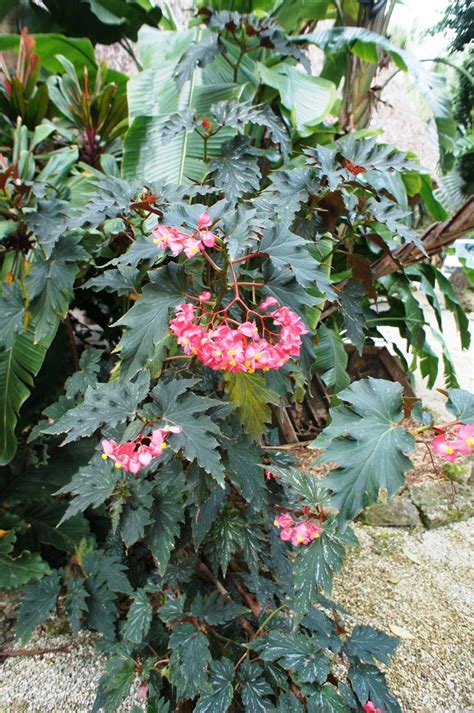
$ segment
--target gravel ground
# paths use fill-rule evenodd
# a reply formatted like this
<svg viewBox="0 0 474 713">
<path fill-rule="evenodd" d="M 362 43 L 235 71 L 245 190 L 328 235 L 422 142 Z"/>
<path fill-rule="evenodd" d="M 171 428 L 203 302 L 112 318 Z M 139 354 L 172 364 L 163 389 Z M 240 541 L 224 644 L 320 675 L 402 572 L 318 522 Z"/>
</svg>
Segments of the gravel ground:
<svg viewBox="0 0 474 713">
<path fill-rule="evenodd" d="M 357 527 L 362 550 L 351 554 L 335 586 L 334 599 L 349 609 L 358 623 L 371 624 L 399 636 L 401 641 L 391 666 L 386 670 L 389 683 L 399 700 L 404 713 L 466 713 L 474 711 L 472 675 L 469 665 L 474 620 L 472 555 L 474 550 L 474 535 L 473 520 L 417 534 L 378 528 Z"/>
<path fill-rule="evenodd" d="M 474 548 L 473 520 L 418 534 L 360 526 L 356 527 L 361 546 L 350 555 L 343 573 L 336 582 L 334 598 L 354 615 L 354 621 L 380 627 L 402 637 L 398 651 L 387 675 L 392 689 L 399 699 L 404 713 L 466 713 L 474 711 L 474 707 L 468 662 L 474 622 L 474 610 L 472 604 L 473 573 L 470 565 Z M 10 657 L 0 670 L 0 713 L 88 713 L 91 709 L 104 660 L 94 652 L 92 636 L 84 635 L 72 642 L 67 636 L 49 637 L 44 635 L 31 641 L 28 648 L 53 647 L 71 643 L 71 653 L 52 653 L 37 657 Z M 129 705 L 120 710 L 129 710 Z"/>
</svg>

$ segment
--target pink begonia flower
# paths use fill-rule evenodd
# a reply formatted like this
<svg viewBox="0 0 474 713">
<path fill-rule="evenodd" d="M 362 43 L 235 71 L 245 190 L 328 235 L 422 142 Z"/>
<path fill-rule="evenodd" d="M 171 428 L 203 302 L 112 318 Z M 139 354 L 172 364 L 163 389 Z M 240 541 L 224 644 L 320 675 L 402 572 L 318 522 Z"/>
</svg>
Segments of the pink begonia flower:
<svg viewBox="0 0 474 713">
<path fill-rule="evenodd" d="M 139 685 L 136 692 L 136 698 L 142 702 L 146 702 L 148 698 L 148 683 L 146 680 L 142 680 Z"/>
<path fill-rule="evenodd" d="M 265 478 L 268 480 L 275 479 L 279 478 L 279 476 L 273 473 L 269 470 L 268 469 L 264 471 Z"/>
<path fill-rule="evenodd" d="M 199 216 L 198 221 L 198 229 L 201 230 L 205 229 L 211 226 L 212 224 L 212 220 L 210 215 L 208 211 L 205 211 Z"/>
<path fill-rule="evenodd" d="M 365 712 L 366 713 L 382 713 L 384 712 L 380 709 L 375 707 L 374 703 L 371 701 L 367 701 L 363 708 Z"/>
<path fill-rule="evenodd" d="M 291 527 L 294 525 L 294 521 L 289 513 L 283 513 L 275 518 L 274 525 L 278 528 L 284 528 Z"/>
<path fill-rule="evenodd" d="M 199 301 L 210 301 L 212 296 L 210 291 L 204 291 L 198 296 Z"/>
<path fill-rule="evenodd" d="M 260 305 L 260 308 L 265 311 L 274 306 L 278 304 L 278 301 L 273 297 L 269 296 L 264 299 Z"/>
<path fill-rule="evenodd" d="M 195 257 L 194 256 L 204 249 L 204 247 L 201 241 L 193 237 L 188 237 L 184 242 L 184 254 L 189 258 Z"/>
<path fill-rule="evenodd" d="M 171 426 L 164 428 L 154 429 L 150 437 L 142 436 L 124 443 L 118 443 L 111 439 L 103 439 L 101 443 L 103 451 L 102 458 L 106 460 L 109 456 L 115 463 L 115 467 L 131 473 L 136 474 L 144 467 L 150 464 L 153 458 L 160 458 L 167 444 L 165 440 L 170 433 L 179 433 L 182 427 L 176 426 Z"/>
<path fill-rule="evenodd" d="M 278 529 L 282 528 L 280 532 L 280 539 L 284 541 L 290 541 L 296 547 L 308 544 L 315 539 L 319 538 L 324 529 L 309 520 L 296 522 L 293 519 L 287 512 L 275 518 L 274 524 Z"/>
<path fill-rule="evenodd" d="M 453 447 L 462 455 L 470 455 L 474 450 L 474 424 L 467 424 L 459 427 L 454 433 L 455 439 L 452 443 Z"/>
<path fill-rule="evenodd" d="M 280 535 L 280 539 L 283 541 L 290 541 L 292 537 L 293 532 L 293 528 L 291 527 L 286 527 L 281 530 Z"/>
<path fill-rule="evenodd" d="M 288 308 L 281 308 L 270 315 L 263 317 L 261 321 L 272 320 L 273 324 L 281 328 L 278 334 L 272 331 L 270 341 L 260 336 L 257 328 L 254 322 L 245 322 L 236 328 L 230 327 L 225 318 L 217 327 L 201 324 L 202 311 L 200 307 L 185 303 L 176 307 L 176 315 L 170 322 L 170 329 L 186 354 L 194 355 L 206 366 L 212 369 L 230 372 L 246 372 L 251 374 L 258 370 L 267 371 L 280 368 L 288 362 L 290 357 L 298 357 L 302 343 L 301 337 L 308 332 L 298 315 Z"/>
<path fill-rule="evenodd" d="M 198 218 L 198 227 L 190 234 L 171 226 L 159 226 L 152 231 L 154 238 L 153 243 L 164 250 L 168 249 L 174 257 L 184 252 L 189 259 L 198 254 L 206 247 L 211 248 L 215 246 L 216 242 L 216 236 L 210 231 L 205 229 L 212 225 L 212 220 L 208 212 L 204 211 Z"/>
<path fill-rule="evenodd" d="M 205 230 L 206 231 L 200 231 L 199 236 L 200 239 L 205 246 L 209 248 L 213 248 L 215 246 L 216 242 L 216 238 L 215 234 L 209 231 Z"/>
<path fill-rule="evenodd" d="M 442 433 L 434 438 L 431 443 L 432 448 L 434 453 L 444 459 L 450 462 L 454 462 L 459 455 L 459 451 L 456 446 L 456 441 L 446 441 L 446 434 Z"/>
</svg>

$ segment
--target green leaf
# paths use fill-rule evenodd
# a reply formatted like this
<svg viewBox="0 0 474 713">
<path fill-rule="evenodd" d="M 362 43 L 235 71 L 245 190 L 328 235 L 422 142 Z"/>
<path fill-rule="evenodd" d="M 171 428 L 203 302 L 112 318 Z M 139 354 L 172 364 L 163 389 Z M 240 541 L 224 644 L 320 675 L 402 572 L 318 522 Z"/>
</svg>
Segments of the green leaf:
<svg viewBox="0 0 474 713">
<path fill-rule="evenodd" d="M 110 463 L 106 463 L 97 455 L 89 464 L 79 470 L 74 476 L 70 484 L 66 485 L 58 491 L 58 494 L 71 493 L 74 497 L 60 521 L 59 525 L 78 513 L 83 512 L 90 507 L 95 508 L 104 503 L 112 494 L 118 483 L 118 477 L 117 470 L 112 468 Z"/>
<path fill-rule="evenodd" d="M 227 453 L 229 460 L 229 469 L 228 474 L 231 481 L 247 502 L 252 504 L 252 507 L 258 510 L 263 510 L 267 503 L 267 489 L 265 483 L 263 470 L 261 467 L 261 452 L 255 446 L 251 438 L 242 435 L 240 438 L 231 440 L 227 444 Z"/>
<path fill-rule="evenodd" d="M 332 685 L 325 685 L 315 694 L 308 698 L 308 713 L 350 713 L 350 709 L 345 704 L 338 692 Z"/>
<path fill-rule="evenodd" d="M 119 343 L 118 348 L 121 354 L 122 366 L 121 372 L 125 376 L 130 377 L 147 365 L 154 355 L 155 345 L 159 343 L 168 332 L 169 310 L 181 302 L 186 292 L 186 285 L 184 273 L 176 264 L 172 263 L 147 274 L 151 282 L 143 288 L 141 297 L 129 311 L 116 322 L 116 326 L 123 326 L 127 328 Z"/>
<path fill-rule="evenodd" d="M 348 677 L 354 691 L 362 705 L 370 699 L 376 707 L 380 707 L 388 713 L 401 713 L 401 709 L 396 700 L 390 693 L 387 686 L 384 674 L 376 666 L 362 664 L 352 665 L 349 667 Z"/>
<path fill-rule="evenodd" d="M 132 603 L 128 612 L 126 621 L 122 630 L 122 634 L 125 639 L 136 644 L 141 644 L 147 635 L 151 624 L 153 612 L 147 593 L 144 589 L 138 589 L 134 596 Z"/>
<path fill-rule="evenodd" d="M 40 581 L 30 585 L 25 588 L 18 616 L 16 627 L 16 634 L 23 643 L 30 639 L 36 627 L 43 623 L 56 606 L 56 602 L 59 591 L 61 580 L 59 572 L 55 571 Z"/>
<path fill-rule="evenodd" d="M 295 610 L 301 614 L 307 611 L 316 598 L 318 587 L 330 593 L 334 576 L 341 570 L 345 552 L 345 548 L 324 531 L 319 538 L 306 546 L 298 553 L 294 562 Z"/>
<path fill-rule="evenodd" d="M 185 52 L 177 66 L 175 71 L 174 76 L 178 89 L 182 88 L 184 83 L 190 79 L 197 66 L 204 67 L 212 62 L 221 51 L 222 53 L 223 47 L 217 43 L 219 38 L 216 33 L 208 33 L 200 40 L 193 42 Z"/>
<path fill-rule="evenodd" d="M 417 162 L 409 158 L 407 152 L 400 151 L 395 146 L 378 142 L 377 137 L 371 137 L 360 139 L 352 135 L 348 135 L 336 142 L 337 152 L 357 166 L 365 168 L 367 171 L 374 170 L 385 172 L 394 171 L 400 172 L 404 171 L 419 170 L 420 166 Z"/>
<path fill-rule="evenodd" d="M 62 446 L 81 437 L 92 435 L 97 429 L 105 425 L 112 427 L 134 417 L 138 406 L 147 396 L 150 382 L 149 375 L 145 372 L 141 372 L 134 381 L 116 381 L 104 384 L 98 384 L 94 387 L 88 386 L 83 403 L 69 410 L 55 423 L 44 430 L 43 433 L 54 434 L 67 433 Z"/>
<path fill-rule="evenodd" d="M 274 707 L 267 697 L 273 694 L 273 690 L 263 676 L 263 668 L 258 664 L 253 664 L 245 660 L 240 669 L 240 677 L 242 685 L 242 701 L 244 705 L 244 709 L 246 713 L 270 713 L 274 711 Z"/>
<path fill-rule="evenodd" d="M 314 475 L 294 466 L 279 467 L 271 465 L 269 468 L 273 474 L 278 475 L 280 481 L 287 491 L 292 495 L 296 495 L 300 500 L 300 504 L 308 507 L 323 506 L 329 504 L 328 492 L 322 484 Z"/>
<path fill-rule="evenodd" d="M 89 578 L 94 578 L 98 585 L 105 585 L 113 592 L 131 594 L 132 590 L 131 586 L 126 575 L 127 569 L 125 565 L 121 562 L 120 558 L 114 555 L 108 555 L 101 551 L 97 550 L 86 554 L 83 560 L 83 568 Z"/>
<path fill-rule="evenodd" d="M 14 345 L 15 339 L 17 334 L 23 331 L 25 319 L 25 303 L 19 284 L 3 284 L 3 295 L 0 299 L 0 312 L 2 319 L 0 326 L 0 349 L 11 349 Z"/>
<path fill-rule="evenodd" d="M 387 227 L 389 231 L 401 238 L 404 243 L 412 243 L 416 245 L 423 254 L 425 250 L 422 240 L 415 230 L 407 225 L 407 221 L 410 217 L 411 213 L 403 209 L 391 200 L 382 197 L 380 200 L 370 199 L 366 204 L 365 208 L 368 214 L 372 216 L 375 221 Z"/>
<path fill-rule="evenodd" d="M 127 295 L 135 291 L 136 286 L 136 282 L 139 277 L 139 270 L 135 267 L 124 265 L 120 265 L 117 269 L 107 270 L 100 275 L 89 280 L 83 285 L 83 289 L 89 288 L 96 292 L 103 290 L 110 293 L 115 293 L 120 296 Z"/>
<path fill-rule="evenodd" d="M 350 380 L 346 370 L 348 361 L 348 357 L 340 334 L 334 330 L 321 325 L 318 330 L 318 342 L 314 348 L 316 360 L 315 363 L 316 369 L 320 372 L 325 383 L 328 387 L 332 387 L 335 393 L 349 386 Z"/>
<path fill-rule="evenodd" d="M 16 505 L 16 511 L 28 524 L 28 529 L 19 536 L 19 543 L 22 547 L 33 551 L 40 548 L 41 544 L 47 544 L 73 554 L 76 545 L 84 538 L 90 536 L 90 530 L 88 522 L 82 515 L 77 515 L 69 520 L 67 524 L 58 525 L 64 513 L 65 503 L 51 499 L 38 499 Z"/>
<path fill-rule="evenodd" d="M 76 636 L 80 630 L 83 617 L 88 610 L 86 602 L 88 593 L 84 585 L 84 580 L 79 577 L 69 577 L 67 581 L 67 596 L 64 605 L 65 611 L 73 633 Z"/>
<path fill-rule="evenodd" d="M 350 659 L 357 659 L 362 663 L 375 664 L 376 659 L 388 665 L 391 657 L 394 654 L 399 640 L 369 626 L 358 625 L 354 628 L 350 636 L 345 643 L 346 652 Z"/>
<path fill-rule="evenodd" d="M 181 623 L 174 626 L 169 642 L 169 646 L 171 650 L 170 667 L 171 681 L 176 685 L 178 697 L 192 698 L 200 693 L 206 692 L 207 686 L 207 672 L 211 657 L 208 638 L 193 625 L 189 623 Z"/>
<path fill-rule="evenodd" d="M 331 410 L 331 423 L 314 442 L 315 447 L 324 447 L 327 451 L 319 458 L 318 463 L 329 462 L 336 463 L 340 466 L 324 479 L 324 485 L 333 491 L 333 504 L 339 509 L 341 519 L 352 519 L 367 506 L 377 501 L 380 488 L 385 488 L 389 496 L 393 496 L 404 482 L 404 473 L 413 466 L 406 454 L 414 449 L 414 438 L 400 424 L 403 418 L 402 388 L 400 384 L 378 379 L 369 378 L 355 382 L 338 396 L 350 406 L 341 406 Z"/>
<path fill-rule="evenodd" d="M 92 182 L 91 191 L 86 203 L 78 206 L 69 222 L 69 228 L 96 228 L 108 219 L 113 219 L 129 211 L 130 204 L 138 190 L 138 186 L 135 182 L 129 183 L 117 177 L 101 175 L 99 179 Z"/>
<path fill-rule="evenodd" d="M 0 551 L 0 587 L 7 589 L 17 589 L 34 579 L 39 579 L 51 572 L 49 565 L 41 557 L 38 553 L 34 553 L 24 550 L 19 556 L 15 557 Z"/>
<path fill-rule="evenodd" d="M 191 605 L 191 612 L 197 619 L 203 619 L 212 626 L 224 624 L 247 612 L 245 608 L 235 602 L 226 600 L 220 593 L 216 591 L 206 595 L 203 595 L 198 592 Z"/>
<path fill-rule="evenodd" d="M 291 710 L 291 713 L 305 713 L 305 709 L 303 705 L 293 693 L 289 692 L 281 692 L 278 699 L 278 704 L 275 713 L 287 713 Z"/>
<path fill-rule="evenodd" d="M 160 574 L 164 574 L 176 539 L 180 532 L 180 524 L 184 519 L 184 512 L 183 497 L 185 490 L 185 484 L 184 475 L 180 464 L 175 461 L 171 464 L 160 470 L 160 475 L 153 493 L 154 500 L 151 510 L 151 522 L 146 531 L 146 542 L 157 564 Z"/>
<path fill-rule="evenodd" d="M 27 332 L 18 335 L 12 348 L 6 351 L 0 351 L 0 465 L 8 464 L 15 454 L 17 445 L 15 435 L 15 429 L 20 409 L 30 394 L 30 390 L 33 385 L 33 377 L 37 375 L 43 363 L 46 353 L 45 346 L 33 342 L 33 331 L 31 327 Z"/>
<path fill-rule="evenodd" d="M 95 386 L 97 382 L 97 378 L 100 370 L 100 360 L 103 353 L 101 350 L 93 348 L 86 348 L 83 352 L 80 358 L 80 369 L 72 374 L 67 380 L 65 385 L 66 389 L 66 395 L 68 399 L 74 399 L 79 396 L 84 396 L 86 390 L 88 386 Z"/>
<path fill-rule="evenodd" d="M 196 460 L 198 464 L 214 477 L 219 484 L 223 485 L 224 481 L 223 467 L 217 447 L 218 443 L 214 436 L 220 433 L 220 428 L 205 412 L 211 408 L 219 405 L 219 401 L 200 396 L 188 390 L 195 386 L 196 380 L 190 379 L 185 379 L 168 383 L 160 382 L 153 391 L 153 395 L 161 411 L 161 417 L 167 423 L 181 427 L 181 432 L 174 435 L 170 445 L 176 451 L 182 449 L 185 456 L 189 461 Z"/>
<path fill-rule="evenodd" d="M 105 672 L 101 677 L 99 681 L 97 694 L 92 711 L 92 713 L 99 713 L 99 711 L 104 711 L 104 713 L 115 713 L 120 705 L 129 694 L 131 687 L 135 680 L 137 675 L 135 661 L 130 657 L 125 657 L 121 655 L 108 659 L 105 664 Z"/>
<path fill-rule="evenodd" d="M 280 304 L 287 306 L 295 311 L 304 318 L 304 310 L 305 306 L 313 306 L 319 301 L 308 294 L 305 289 L 296 282 L 292 273 L 287 269 L 283 269 L 269 274 L 265 281 L 264 293 L 276 298 Z"/>
<path fill-rule="evenodd" d="M 213 562 L 214 570 L 219 564 L 222 569 L 224 577 L 225 577 L 229 563 L 233 554 L 243 548 L 243 538 L 244 522 L 237 510 L 227 505 L 217 517 L 212 527 L 208 544 L 206 549 Z"/>
<path fill-rule="evenodd" d="M 31 309 L 35 330 L 35 342 L 50 341 L 54 336 L 60 319 L 66 316 L 73 293 L 74 278 L 78 270 L 77 262 L 89 259 L 88 253 L 78 244 L 80 236 L 67 235 L 58 240 L 48 260 L 41 257 L 37 251 L 26 281 L 28 293 L 31 301 Z"/>
<path fill-rule="evenodd" d="M 285 670 L 293 672 L 301 683 L 312 683 L 316 682 L 323 683 L 327 678 L 329 671 L 329 662 L 323 650 L 312 637 L 296 633 L 288 634 L 272 631 L 268 636 L 252 646 L 259 652 L 260 657 L 263 661 L 278 662 Z"/>
<path fill-rule="evenodd" d="M 221 487 L 217 485 L 206 500 L 200 505 L 192 524 L 194 540 L 196 548 L 200 546 L 210 529 L 217 515 L 224 508 L 226 497 L 225 490 Z"/>
<path fill-rule="evenodd" d="M 306 248 L 309 244 L 308 241 L 293 233 L 284 225 L 279 224 L 271 230 L 265 232 L 264 236 L 259 245 L 260 252 L 268 253 L 270 260 L 275 268 L 288 267 L 294 275 L 298 283 L 305 287 L 315 284 L 318 263 L 312 257 Z"/>
<path fill-rule="evenodd" d="M 450 389 L 447 405 L 447 409 L 460 421 L 467 424 L 474 423 L 474 394 L 462 389 Z"/>
<path fill-rule="evenodd" d="M 281 63 L 268 67 L 259 62 L 258 69 L 262 83 L 274 88 L 279 92 L 282 104 L 289 111 L 291 123 L 303 137 L 311 134 L 311 129 L 326 118 L 330 112 L 336 98 L 336 89 L 334 84 L 328 80 L 306 74 L 295 67 L 285 63 Z"/>
<path fill-rule="evenodd" d="M 243 428 L 254 438 L 259 439 L 266 425 L 271 419 L 271 409 L 270 404 L 279 404 L 279 395 L 267 387 L 264 375 L 240 373 L 225 374 L 226 390 L 228 397 L 238 409 Z"/>
<path fill-rule="evenodd" d="M 145 528 L 151 523 L 151 508 L 153 504 L 153 498 L 150 491 L 153 489 L 153 483 L 143 479 L 135 479 L 129 484 L 130 496 L 123 504 L 120 499 L 119 502 L 120 533 L 123 541 L 127 549 L 144 537 Z"/>
<path fill-rule="evenodd" d="M 99 582 L 99 576 L 87 579 L 86 585 L 88 596 L 86 600 L 87 610 L 87 622 L 88 626 L 96 630 L 106 638 L 112 641 L 115 640 L 116 633 L 115 628 L 117 616 L 116 595 L 104 584 Z"/>
<path fill-rule="evenodd" d="M 69 212 L 70 206 L 69 202 L 61 199 L 54 198 L 51 200 L 39 200 L 37 210 L 26 214 L 25 221 L 28 226 L 33 232 L 47 259 L 50 259 L 55 246 L 59 239 L 64 234 L 69 218 Z"/>
<path fill-rule="evenodd" d="M 351 278 L 345 286 L 340 295 L 342 314 L 347 335 L 360 354 L 364 348 L 365 335 L 364 333 L 365 323 L 363 307 L 363 301 L 366 296 L 365 290 L 360 283 Z"/>
<path fill-rule="evenodd" d="M 260 150 L 252 147 L 248 138 L 237 136 L 230 141 L 224 144 L 222 148 L 222 156 L 210 162 L 210 170 L 215 186 L 220 189 L 228 200 L 235 201 L 244 194 L 248 193 L 252 194 L 260 188 L 261 171 L 258 162 L 258 158 L 261 154 Z"/>
<path fill-rule="evenodd" d="M 225 713 L 229 708 L 231 704 L 233 696 L 233 690 L 232 683 L 234 676 L 234 668 L 231 660 L 224 658 L 219 661 L 211 661 L 211 677 L 212 693 L 201 695 L 196 707 L 194 708 L 195 713 Z"/>
</svg>

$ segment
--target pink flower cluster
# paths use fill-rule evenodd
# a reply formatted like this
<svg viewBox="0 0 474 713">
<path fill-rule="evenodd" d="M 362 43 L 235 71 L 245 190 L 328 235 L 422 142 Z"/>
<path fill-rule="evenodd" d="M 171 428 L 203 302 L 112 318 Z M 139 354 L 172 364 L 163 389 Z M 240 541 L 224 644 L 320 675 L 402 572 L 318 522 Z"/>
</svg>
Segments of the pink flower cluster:
<svg viewBox="0 0 474 713">
<path fill-rule="evenodd" d="M 281 530 L 280 535 L 281 540 L 286 541 L 290 541 L 293 545 L 297 547 L 301 544 L 308 544 L 315 539 L 319 538 L 324 529 L 307 520 L 296 522 L 287 512 L 276 517 L 274 521 L 274 525 Z"/>
<path fill-rule="evenodd" d="M 164 250 L 169 249 L 174 257 L 183 252 L 188 258 L 192 258 L 207 247 L 211 248 L 215 246 L 216 242 L 216 235 L 207 229 L 213 224 L 209 212 L 205 211 L 198 217 L 198 228 L 189 234 L 170 226 L 160 226 L 153 231 L 154 239 L 154 244 L 160 247 Z"/>
<path fill-rule="evenodd" d="M 118 443 L 110 438 L 110 440 L 104 439 L 101 443 L 103 451 L 102 458 L 105 460 L 110 457 L 115 463 L 115 467 L 131 473 L 136 474 L 150 463 L 153 458 L 160 458 L 167 445 L 165 440 L 170 433 L 178 433 L 182 430 L 180 426 L 170 427 L 154 429 L 150 436 L 140 436 L 130 441 L 123 443 Z"/>
<path fill-rule="evenodd" d="M 454 462 L 460 456 L 466 456 L 471 454 L 474 450 L 474 424 L 462 425 L 450 432 L 444 432 L 435 437 L 431 443 L 432 448 L 434 453 L 444 459 L 450 462 Z"/>
<path fill-rule="evenodd" d="M 279 333 L 271 332 L 264 326 L 262 331 L 270 335 L 269 339 L 261 336 L 255 321 L 246 321 L 240 324 L 236 328 L 230 327 L 225 315 L 217 326 L 213 327 L 212 319 L 205 324 L 201 324 L 204 314 L 201 308 L 185 302 L 177 307 L 175 318 L 170 321 L 170 328 L 186 354 L 194 355 L 209 368 L 216 370 L 253 373 L 257 370 L 267 371 L 280 368 L 292 357 L 299 355 L 301 344 L 301 336 L 307 332 L 299 316 L 287 307 L 280 307 L 268 315 L 263 316 L 257 315 L 261 323 L 265 326 L 265 320 L 272 320 L 273 324 L 280 328 Z M 279 303 L 273 298 L 268 298 L 259 305 L 262 310 L 267 310 Z"/>
<path fill-rule="evenodd" d="M 363 707 L 365 713 L 383 713 L 383 712 L 380 708 L 376 708 L 373 702 L 369 700 L 368 700 Z"/>
</svg>

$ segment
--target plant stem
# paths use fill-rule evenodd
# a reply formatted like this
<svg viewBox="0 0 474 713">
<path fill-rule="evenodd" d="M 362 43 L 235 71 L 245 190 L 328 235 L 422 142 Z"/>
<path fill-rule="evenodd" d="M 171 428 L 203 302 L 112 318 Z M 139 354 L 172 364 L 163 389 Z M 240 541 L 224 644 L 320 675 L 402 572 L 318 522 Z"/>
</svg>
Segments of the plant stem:
<svg viewBox="0 0 474 713">
<path fill-rule="evenodd" d="M 282 604 L 282 605 L 270 613 L 263 622 L 257 630 L 254 638 L 257 638 L 258 636 L 271 620 L 283 609 L 287 607 L 287 604 Z"/>
</svg>

